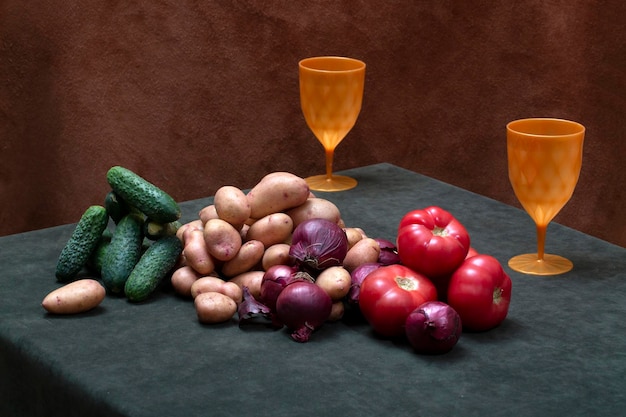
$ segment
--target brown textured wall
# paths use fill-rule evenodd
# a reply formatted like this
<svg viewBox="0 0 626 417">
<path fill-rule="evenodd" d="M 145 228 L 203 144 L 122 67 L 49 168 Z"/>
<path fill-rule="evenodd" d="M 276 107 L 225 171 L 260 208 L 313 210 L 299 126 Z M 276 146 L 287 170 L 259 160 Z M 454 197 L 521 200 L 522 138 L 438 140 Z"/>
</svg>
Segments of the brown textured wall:
<svg viewBox="0 0 626 417">
<path fill-rule="evenodd" d="M 113 0 L 96 2 L 0 0 L 0 235 L 76 221 L 87 205 L 101 203 L 108 188 L 104 175 L 110 166 L 120 164 L 145 176 L 182 201 L 212 194 L 223 184 L 251 187 L 267 171 L 286 170 L 305 176 L 323 170 L 322 149 L 305 126 L 298 104 L 297 63 L 300 58 L 323 54 L 351 55 L 368 63 L 364 106 L 356 126 L 337 150 L 336 169 L 387 161 L 517 206 L 506 174 L 505 122 L 530 115 L 577 119 L 588 127 L 581 177 L 573 198 L 555 220 L 626 247 L 626 172 L 621 167 L 626 155 L 623 137 L 626 117 L 626 3 L 620 0 L 595 1 L 533 0 L 495 4 L 491 1 L 401 1 L 375 2 L 360 0 L 267 1 L 263 0 L 179 1 Z"/>
</svg>

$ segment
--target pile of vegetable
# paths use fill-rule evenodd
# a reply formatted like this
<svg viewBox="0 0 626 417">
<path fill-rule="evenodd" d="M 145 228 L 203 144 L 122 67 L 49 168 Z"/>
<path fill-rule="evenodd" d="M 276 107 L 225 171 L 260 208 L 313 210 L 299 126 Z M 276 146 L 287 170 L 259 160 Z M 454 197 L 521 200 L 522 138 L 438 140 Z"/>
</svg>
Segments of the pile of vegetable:
<svg viewBox="0 0 626 417">
<path fill-rule="evenodd" d="M 511 281 L 497 260 L 472 248 L 467 230 L 450 212 L 434 206 L 408 212 L 400 221 L 395 242 L 368 236 L 363 229 L 345 224 L 336 205 L 311 193 L 304 179 L 287 172 L 274 172 L 265 176 L 248 192 L 229 184 L 217 190 L 212 204 L 201 209 L 196 219 L 184 224 L 179 223 L 180 210 L 172 198 L 153 184 L 121 167 L 113 167 L 106 176 L 113 190 L 106 197 L 104 206 L 92 206 L 84 214 L 61 254 L 57 266 L 57 280 L 67 284 L 48 295 L 42 304 L 49 312 L 62 314 L 86 311 L 98 305 L 107 294 L 125 295 L 132 302 L 144 301 L 166 280 L 178 296 L 192 300 L 198 322 L 209 324 L 235 321 L 241 326 L 261 322 L 273 328 L 286 328 L 292 340 L 306 342 L 326 323 L 341 320 L 348 308 L 360 314 L 378 335 L 389 338 L 404 338 L 420 353 L 435 354 L 448 352 L 457 344 L 463 331 L 486 331 L 500 324 L 506 318 L 511 295 Z M 100 279 L 75 279 L 85 265 Z M 111 221 L 115 224 L 112 234 L 107 226 Z"/>
</svg>

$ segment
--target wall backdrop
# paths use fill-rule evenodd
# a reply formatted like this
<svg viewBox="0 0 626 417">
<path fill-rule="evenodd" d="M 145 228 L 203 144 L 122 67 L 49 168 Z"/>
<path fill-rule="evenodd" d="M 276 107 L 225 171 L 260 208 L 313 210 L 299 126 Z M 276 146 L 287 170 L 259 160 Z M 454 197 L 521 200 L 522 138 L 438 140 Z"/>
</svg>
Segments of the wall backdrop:
<svg viewBox="0 0 626 417">
<path fill-rule="evenodd" d="M 518 207 L 507 178 L 505 124 L 516 118 L 540 116 L 574 119 L 587 126 L 582 172 L 574 196 L 554 221 L 626 247 L 626 144 L 624 138 L 626 117 L 626 3 L 620 0 L 595 1 L 539 0 L 494 2 L 485 0 L 464 1 L 276 0 L 165 0 L 45 1 L 0 0 L 0 236 L 76 221 L 89 204 L 101 204 L 108 189 L 105 174 L 111 165 L 123 165 L 150 179 L 181 201 L 212 195 L 222 184 L 249 188 L 268 172 L 282 170 L 305 176 L 323 171 L 322 149 L 307 128 L 299 108 L 297 65 L 300 58 L 317 55 L 344 55 L 362 59 L 368 64 L 363 108 L 355 128 L 337 150 L 335 167 L 341 169 L 387 161 Z"/>
</svg>

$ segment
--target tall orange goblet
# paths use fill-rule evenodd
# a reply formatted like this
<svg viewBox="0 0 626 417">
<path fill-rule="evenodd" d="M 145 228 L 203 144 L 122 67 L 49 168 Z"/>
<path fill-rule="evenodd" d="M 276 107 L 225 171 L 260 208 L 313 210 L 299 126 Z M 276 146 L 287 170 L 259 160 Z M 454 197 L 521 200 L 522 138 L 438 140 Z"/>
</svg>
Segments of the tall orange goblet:
<svg viewBox="0 0 626 417">
<path fill-rule="evenodd" d="M 305 178 L 311 190 L 324 191 L 341 191 L 356 187 L 357 181 L 353 178 L 333 174 L 333 161 L 335 149 L 353 127 L 360 112 L 363 94 L 366 63 L 353 58 L 329 56 L 323 56 L 304 59 L 299 62 L 299 79 L 301 108 L 308 126 L 325 149 L 326 165 L 326 174 Z"/>
<path fill-rule="evenodd" d="M 507 124 L 507 146 L 509 179 L 516 196 L 525 210 L 535 222 L 537 231 L 537 253 L 518 255 L 510 259 L 508 264 L 513 270 L 527 274 L 542 275 L 554 275 L 566 272 L 573 268 L 572 262 L 564 257 L 552 254 L 546 254 L 544 250 L 547 226 L 572 196 L 580 174 L 585 127 L 577 122 L 551 118 L 530 118 L 513 121 Z"/>
</svg>

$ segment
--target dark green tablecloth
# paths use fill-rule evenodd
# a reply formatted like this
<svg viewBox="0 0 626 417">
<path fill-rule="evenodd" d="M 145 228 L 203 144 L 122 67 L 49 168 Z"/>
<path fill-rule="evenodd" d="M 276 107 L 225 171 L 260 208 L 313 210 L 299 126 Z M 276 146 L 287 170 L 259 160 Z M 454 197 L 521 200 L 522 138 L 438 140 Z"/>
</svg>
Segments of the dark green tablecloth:
<svg viewBox="0 0 626 417">
<path fill-rule="evenodd" d="M 285 331 L 273 331 L 263 327 L 239 328 L 235 322 L 207 327 L 198 323 L 192 303 L 164 291 L 147 303 L 136 305 L 110 296 L 92 313 L 68 317 L 48 316 L 39 304 L 47 293 L 58 286 L 54 278 L 55 260 L 74 227 L 69 225 L 0 238 L 0 416 L 8 416 L 268 416 L 506 416 L 556 416 L 623 415 L 626 408 L 626 250 L 553 223 L 548 230 L 547 250 L 569 257 L 576 266 L 572 272 L 556 277 L 525 276 L 511 271 L 505 264 L 510 256 L 535 249 L 534 224 L 523 211 L 385 163 L 345 171 L 359 179 L 359 187 L 343 193 L 319 194 L 337 203 L 348 225 L 362 227 L 369 236 L 395 239 L 395 228 L 406 211 L 436 204 L 454 213 L 469 230 L 474 248 L 500 259 L 513 281 L 513 295 L 508 319 L 499 327 L 486 333 L 464 334 L 452 353 L 440 356 L 418 356 L 405 343 L 377 338 L 367 325 L 357 320 L 324 325 L 305 345 L 293 342 Z M 197 218 L 197 211 L 212 200 L 205 199 L 183 203 L 184 221 Z"/>
</svg>

